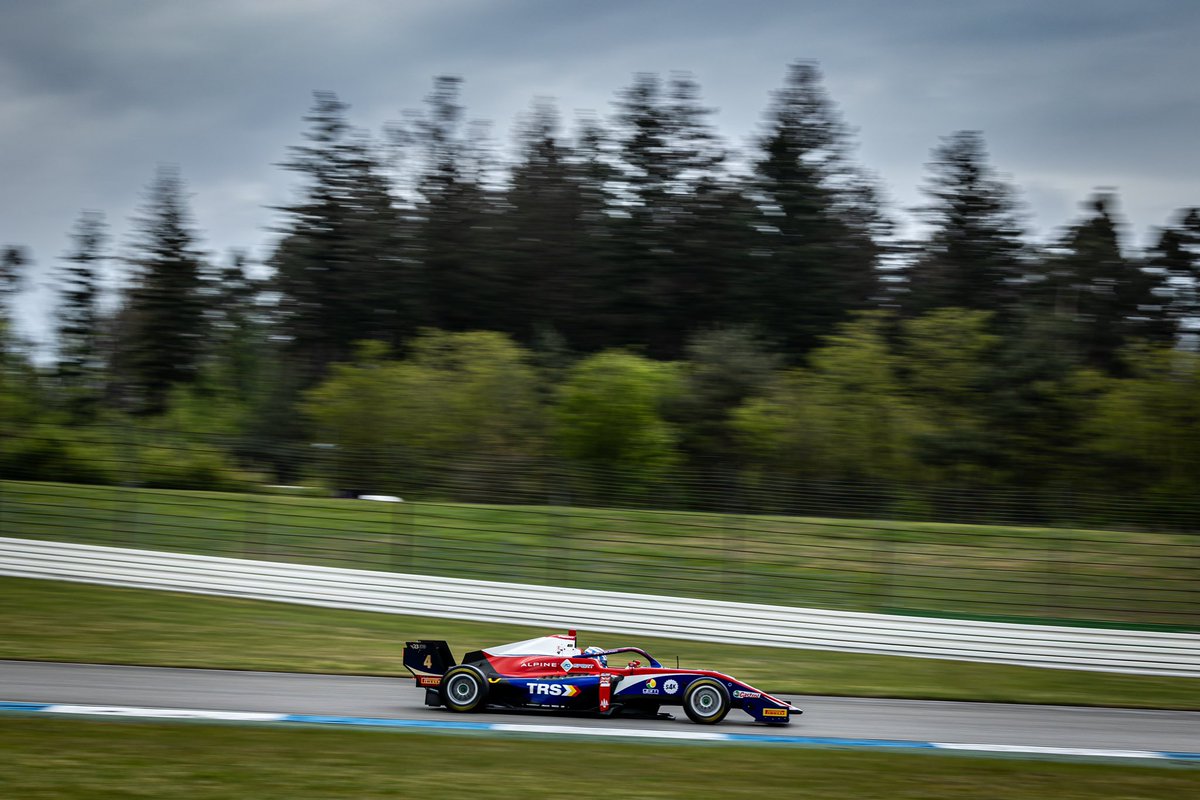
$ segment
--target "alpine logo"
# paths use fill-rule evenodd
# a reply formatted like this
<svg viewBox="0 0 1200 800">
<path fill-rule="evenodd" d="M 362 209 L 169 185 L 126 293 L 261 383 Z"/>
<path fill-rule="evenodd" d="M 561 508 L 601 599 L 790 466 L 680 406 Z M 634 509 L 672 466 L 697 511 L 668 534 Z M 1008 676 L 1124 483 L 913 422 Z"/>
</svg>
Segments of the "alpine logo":
<svg viewBox="0 0 1200 800">
<path fill-rule="evenodd" d="M 571 685 L 544 683 L 529 683 L 529 690 L 532 696 L 550 696 L 570 698 L 578 695 L 580 691 L 578 687 Z"/>
</svg>

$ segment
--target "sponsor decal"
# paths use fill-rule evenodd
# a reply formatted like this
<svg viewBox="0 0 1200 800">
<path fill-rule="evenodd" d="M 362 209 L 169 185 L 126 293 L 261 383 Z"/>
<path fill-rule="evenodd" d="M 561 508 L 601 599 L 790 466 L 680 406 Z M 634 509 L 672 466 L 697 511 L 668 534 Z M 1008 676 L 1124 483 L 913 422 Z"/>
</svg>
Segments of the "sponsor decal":
<svg viewBox="0 0 1200 800">
<path fill-rule="evenodd" d="M 539 660 L 527 661 L 521 665 L 528 668 L 553 668 L 561 666 L 558 662 Z"/>
<path fill-rule="evenodd" d="M 658 695 L 659 691 L 657 688 L 657 683 L 655 679 L 651 678 L 645 684 L 643 690 L 643 695 Z"/>
<path fill-rule="evenodd" d="M 667 694 L 672 695 L 678 691 L 679 687 L 678 683 L 673 679 L 669 679 L 663 683 L 663 689 Z"/>
<path fill-rule="evenodd" d="M 646 687 L 642 690 L 644 695 L 657 695 L 660 693 L 658 689 Z"/>
<path fill-rule="evenodd" d="M 756 692 L 743 690 L 735 690 L 732 694 L 733 697 L 737 699 L 752 699 L 759 698 L 762 696 L 760 692 Z"/>
<path fill-rule="evenodd" d="M 441 686 L 441 677 L 430 677 L 420 676 L 416 678 L 418 686 L 433 687 Z"/>
<path fill-rule="evenodd" d="M 782 717 L 786 718 L 788 715 L 787 709 L 767 708 L 763 710 L 763 717 Z"/>
<path fill-rule="evenodd" d="M 413 643 L 408 643 L 408 647 L 413 650 L 422 650 L 426 649 L 426 644 L 419 642 Z"/>
<path fill-rule="evenodd" d="M 652 678 L 648 680 L 646 685 L 650 688 L 655 688 L 657 685 L 656 679 Z"/>
<path fill-rule="evenodd" d="M 530 683 L 529 688 L 531 695 L 538 696 L 543 696 L 564 697 L 569 698 L 577 696 L 580 691 L 578 687 L 571 685 L 544 683 Z"/>
</svg>

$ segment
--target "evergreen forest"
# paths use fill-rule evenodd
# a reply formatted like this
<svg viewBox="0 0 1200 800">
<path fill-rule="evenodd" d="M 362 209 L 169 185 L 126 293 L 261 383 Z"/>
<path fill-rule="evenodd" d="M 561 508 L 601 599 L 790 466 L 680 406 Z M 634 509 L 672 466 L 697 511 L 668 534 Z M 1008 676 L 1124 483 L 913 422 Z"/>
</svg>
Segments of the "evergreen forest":
<svg viewBox="0 0 1200 800">
<path fill-rule="evenodd" d="M 460 78 L 437 77 L 422 107 L 377 134 L 359 128 L 337 95 L 317 93 L 280 165 L 296 183 L 288 203 L 274 210 L 270 254 L 255 264 L 241 251 L 211 254 L 191 213 L 183 170 L 162 166 L 149 179 L 140 214 L 115 226 L 100 209 L 82 211 L 53 259 L 56 289 L 54 358 L 46 363 L 0 319 L 0 475 L 6 479 L 247 491 L 282 484 L 328 493 L 386 492 L 522 500 L 692 508 L 773 486 L 825 486 L 837 502 L 827 513 L 942 517 L 987 496 L 1030 510 L 1030 522 L 1195 526 L 1200 465 L 1200 208 L 1180 209 L 1135 248 L 1111 190 L 1080 198 L 1080 211 L 1049 241 L 1033 240 L 1015 187 L 990 158 L 982 131 L 951 131 L 929 147 L 917 233 L 905 235 L 876 178 L 854 158 L 855 141 L 813 62 L 789 65 L 763 114 L 756 139 L 740 149 L 722 139 L 694 78 L 638 74 L 615 97 L 612 114 L 565 121 L 550 101 L 538 100 L 518 120 L 513 147 L 498 147 L 462 107 Z M 14 242 L 0 247 L 0 291 L 9 310 L 30 271 L 33 253 Z M 797 512 L 768 491 L 730 510 Z M 1120 499 L 1120 520 L 1096 503 L 1059 504 L 1061 497 Z M 121 275 L 119 291 L 105 290 L 105 274 Z"/>
</svg>

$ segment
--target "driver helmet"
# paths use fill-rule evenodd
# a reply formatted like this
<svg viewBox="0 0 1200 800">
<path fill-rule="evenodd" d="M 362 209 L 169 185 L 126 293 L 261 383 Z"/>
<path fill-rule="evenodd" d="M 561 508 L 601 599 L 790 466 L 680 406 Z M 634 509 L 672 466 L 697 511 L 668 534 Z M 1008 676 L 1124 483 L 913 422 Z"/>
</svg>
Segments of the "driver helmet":
<svg viewBox="0 0 1200 800">
<path fill-rule="evenodd" d="M 596 646 L 590 646 L 583 651 L 583 656 L 588 657 L 596 658 L 603 667 L 607 667 L 607 658 L 603 653 L 603 648 Z"/>
</svg>

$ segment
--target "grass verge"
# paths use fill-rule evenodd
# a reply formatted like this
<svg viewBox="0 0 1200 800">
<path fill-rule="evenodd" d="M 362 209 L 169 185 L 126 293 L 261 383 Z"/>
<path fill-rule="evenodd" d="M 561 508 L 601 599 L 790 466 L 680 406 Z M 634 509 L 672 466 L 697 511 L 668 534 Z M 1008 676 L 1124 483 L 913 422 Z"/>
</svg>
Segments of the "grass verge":
<svg viewBox="0 0 1200 800">
<path fill-rule="evenodd" d="M 543 635 L 542 628 L 361 612 L 30 579 L 0 578 L 0 658 L 219 668 L 389 675 L 407 675 L 400 662 L 404 640 L 417 638 L 447 639 L 458 657 L 470 649 Z M 850 696 L 1116 706 L 1200 710 L 1200 679 L 1166 678 L 1032 668 L 938 660 L 757 647 L 725 647 L 715 644 L 579 631 L 582 643 L 607 645 L 634 644 L 643 646 L 666 664 L 678 656 L 682 666 L 717 668 L 769 691 Z"/>
<path fill-rule="evenodd" d="M 100 721 L 0 718 L 0 752 L 4 752 L 6 795 L 26 800 L 86 798 L 186 798 L 190 800 L 353 797 L 360 800 L 389 797 L 486 798 L 563 798 L 598 789 L 623 798 L 764 797 L 931 799 L 1003 797 L 1080 799 L 1193 797 L 1200 793 L 1200 770 L 1112 764 L 1036 762 L 917 754 L 865 753 L 775 748 L 690 746 L 504 739 L 468 735 L 448 736 L 186 724 L 170 725 Z"/>
</svg>

